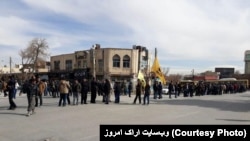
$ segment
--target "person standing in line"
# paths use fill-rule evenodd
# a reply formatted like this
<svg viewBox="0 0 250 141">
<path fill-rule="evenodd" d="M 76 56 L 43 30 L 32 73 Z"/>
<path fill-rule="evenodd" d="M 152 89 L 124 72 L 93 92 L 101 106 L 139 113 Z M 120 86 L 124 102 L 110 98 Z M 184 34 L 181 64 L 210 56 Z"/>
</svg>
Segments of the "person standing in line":
<svg viewBox="0 0 250 141">
<path fill-rule="evenodd" d="M 174 92 L 175 94 L 175 98 L 177 98 L 179 92 L 178 83 L 177 81 L 174 86 L 175 90 Z"/>
<path fill-rule="evenodd" d="M 15 87 L 15 80 L 13 75 L 11 75 L 10 77 L 9 75 L 9 80 L 7 84 L 8 94 L 9 101 L 10 107 L 9 105 L 9 110 L 15 110 L 17 106 L 16 105 L 13 99 Z"/>
<path fill-rule="evenodd" d="M 129 82 L 128 87 L 128 93 L 129 97 L 131 97 L 132 87 L 132 82 Z"/>
<path fill-rule="evenodd" d="M 47 96 L 48 94 L 48 83 L 46 79 L 44 82 L 45 85 L 44 96 Z"/>
<path fill-rule="evenodd" d="M 17 80 L 15 80 L 15 85 L 14 94 L 13 98 L 16 99 L 16 94 L 19 87 L 19 84 Z"/>
<path fill-rule="evenodd" d="M 153 85 L 154 97 L 154 99 L 156 99 L 158 94 L 158 81 L 155 81 Z"/>
<path fill-rule="evenodd" d="M 178 82 L 177 85 L 177 92 L 178 90 L 177 96 L 180 96 L 181 91 L 182 87 L 180 82 Z"/>
<path fill-rule="evenodd" d="M 169 97 L 171 100 L 171 95 L 174 89 L 173 86 L 173 82 L 171 80 L 168 87 L 169 91 L 168 94 L 169 92 Z"/>
<path fill-rule="evenodd" d="M 100 82 L 100 87 L 102 99 L 102 102 L 105 103 L 106 102 L 105 98 L 106 98 L 104 93 L 104 89 L 105 79 L 101 81 Z"/>
<path fill-rule="evenodd" d="M 121 84 L 120 86 L 119 82 L 116 81 L 114 85 L 114 91 L 115 99 L 115 103 L 119 103 L 120 101 L 121 88 Z"/>
<path fill-rule="evenodd" d="M 128 87 L 127 84 L 124 80 L 123 84 L 124 82 L 124 90 L 123 91 L 125 92 L 123 92 L 126 97 L 128 91 Z"/>
<path fill-rule="evenodd" d="M 72 86 L 70 82 L 66 80 L 66 84 L 67 82 L 69 84 L 68 91 L 69 91 L 66 97 L 66 99 L 69 106 L 71 104 L 70 97 L 72 94 L 71 95 L 72 91 Z"/>
<path fill-rule="evenodd" d="M 121 89 L 120 94 L 123 95 L 124 93 L 125 84 L 123 80 L 120 84 Z"/>
<path fill-rule="evenodd" d="M 60 83 L 60 81 L 56 80 L 55 81 L 54 85 L 55 83 L 55 93 L 56 97 L 60 97 L 60 89 L 59 91 L 60 87 L 59 89 Z"/>
<path fill-rule="evenodd" d="M 67 96 L 69 92 L 70 85 L 69 84 L 65 79 L 64 77 L 62 78 L 61 79 L 61 80 L 59 84 L 60 97 L 58 106 L 61 106 L 61 102 L 63 101 L 63 106 L 66 106 L 66 102 Z"/>
<path fill-rule="evenodd" d="M 144 105 L 145 105 L 147 101 L 147 105 L 149 105 L 149 99 L 151 91 L 151 88 L 148 80 L 147 79 L 144 93 L 143 104 Z"/>
<path fill-rule="evenodd" d="M 189 84 L 187 83 L 185 84 L 184 84 L 183 88 L 184 94 L 183 95 L 184 97 L 188 97 L 189 93 Z"/>
<path fill-rule="evenodd" d="M 4 94 L 4 97 L 7 97 L 8 95 L 8 91 L 7 84 L 8 86 L 6 79 L 2 78 L 2 82 L 3 80 L 2 85 L 2 90 Z"/>
<path fill-rule="evenodd" d="M 38 105 L 42 106 L 43 104 L 43 96 L 45 88 L 45 85 L 43 81 L 41 81 L 41 80 L 38 76 L 37 78 L 37 82 L 36 82 L 38 86 L 38 94 L 35 99 L 35 104 L 36 102 L 35 107 L 38 107 Z M 38 98 L 40 102 L 40 104 L 38 104 L 38 103 Z"/>
<path fill-rule="evenodd" d="M 28 111 L 27 116 L 29 116 L 33 114 L 35 114 L 35 99 L 37 96 L 39 92 L 39 89 L 35 79 L 30 79 L 29 82 L 24 82 L 27 83 L 23 86 L 28 88 L 23 88 L 27 90 L 26 92 L 27 94 L 28 105 L 27 110 Z"/>
<path fill-rule="evenodd" d="M 90 103 L 96 103 L 96 99 L 97 87 L 96 79 L 94 77 L 91 82 L 91 98 Z"/>
<path fill-rule="evenodd" d="M 137 81 L 136 90 L 136 95 L 134 99 L 134 102 L 132 103 L 136 104 L 137 99 L 139 99 L 139 104 L 141 104 L 141 98 L 142 88 L 143 90 L 142 86 L 142 82 L 138 79 Z"/>
<path fill-rule="evenodd" d="M 163 83 L 159 82 L 158 87 L 158 95 L 159 95 L 158 99 L 161 99 L 162 97 L 162 84 Z"/>
<path fill-rule="evenodd" d="M 102 86 L 103 82 L 99 80 L 97 80 L 97 87 L 98 91 L 97 89 L 98 95 L 99 96 L 104 96 L 103 93 L 103 89 L 102 91 L 103 87 L 102 89 L 103 85 Z"/>
<path fill-rule="evenodd" d="M 113 93 L 114 89 L 114 85 L 109 79 L 110 85 L 110 92 L 108 96 L 109 102 L 111 102 L 111 96 Z"/>
<path fill-rule="evenodd" d="M 78 105 L 78 100 L 79 94 L 81 91 L 81 84 L 77 81 L 79 80 L 75 80 L 72 88 L 73 94 L 73 105 Z"/>
<path fill-rule="evenodd" d="M 89 86 L 87 80 L 84 78 L 81 84 L 81 104 L 87 104 L 87 95 L 89 90 Z"/>
<path fill-rule="evenodd" d="M 57 97 L 56 92 L 56 82 L 53 78 L 51 81 L 50 79 L 50 91 L 53 98 L 56 98 Z"/>
<path fill-rule="evenodd" d="M 104 97 L 105 104 L 109 104 L 109 96 L 110 90 L 111 88 L 110 83 L 108 79 L 105 79 L 105 82 L 103 87 Z"/>
</svg>

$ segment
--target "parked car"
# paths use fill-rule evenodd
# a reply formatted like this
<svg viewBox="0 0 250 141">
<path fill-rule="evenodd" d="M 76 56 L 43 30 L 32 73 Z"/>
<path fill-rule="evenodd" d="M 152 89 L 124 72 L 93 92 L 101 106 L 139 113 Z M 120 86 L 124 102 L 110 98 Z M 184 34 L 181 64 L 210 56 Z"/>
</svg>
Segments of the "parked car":
<svg viewBox="0 0 250 141">
<path fill-rule="evenodd" d="M 162 94 L 168 94 L 169 90 L 168 87 L 163 87 L 162 90 Z"/>
</svg>

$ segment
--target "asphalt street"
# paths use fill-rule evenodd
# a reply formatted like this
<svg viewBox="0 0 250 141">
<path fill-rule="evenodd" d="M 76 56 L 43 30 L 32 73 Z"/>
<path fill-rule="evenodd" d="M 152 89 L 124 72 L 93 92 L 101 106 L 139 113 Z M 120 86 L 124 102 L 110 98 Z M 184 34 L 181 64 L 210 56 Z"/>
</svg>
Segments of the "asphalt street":
<svg viewBox="0 0 250 141">
<path fill-rule="evenodd" d="M 126 96 L 121 96 L 121 100 L 119 104 L 113 103 L 115 97 L 111 96 L 112 103 L 104 104 L 101 96 L 97 96 L 96 104 L 87 104 L 75 106 L 69 105 L 65 107 L 58 107 L 58 98 L 53 98 L 49 96 L 43 97 L 44 104 L 40 107 L 36 107 L 36 114 L 29 117 L 26 116 L 27 112 L 27 102 L 26 95 L 17 96 L 14 100 L 17 105 L 16 110 L 7 110 L 9 105 L 8 98 L 3 96 L 3 94 L 0 95 L 0 140 L 3 141 L 98 141 L 100 137 L 99 134 L 100 124 L 143 124 L 172 125 L 176 124 L 195 125 L 205 124 L 214 125 L 233 125 L 237 124 L 246 125 L 250 125 L 250 91 L 244 93 L 230 94 L 187 97 L 179 96 L 181 97 L 169 99 L 168 95 L 164 95 L 162 99 L 153 99 L 151 94 L 149 105 L 137 104 L 139 103 L 133 104 L 134 96 L 130 97 Z M 91 99 L 89 95 L 87 99 Z"/>
</svg>

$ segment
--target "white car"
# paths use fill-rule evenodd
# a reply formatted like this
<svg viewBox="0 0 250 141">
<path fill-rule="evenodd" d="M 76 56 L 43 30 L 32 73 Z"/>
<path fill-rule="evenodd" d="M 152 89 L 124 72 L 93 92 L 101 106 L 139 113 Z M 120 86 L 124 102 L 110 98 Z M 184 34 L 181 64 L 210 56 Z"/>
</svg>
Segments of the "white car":
<svg viewBox="0 0 250 141">
<path fill-rule="evenodd" d="M 162 94 L 168 94 L 169 90 L 168 87 L 163 87 L 162 90 Z"/>
</svg>

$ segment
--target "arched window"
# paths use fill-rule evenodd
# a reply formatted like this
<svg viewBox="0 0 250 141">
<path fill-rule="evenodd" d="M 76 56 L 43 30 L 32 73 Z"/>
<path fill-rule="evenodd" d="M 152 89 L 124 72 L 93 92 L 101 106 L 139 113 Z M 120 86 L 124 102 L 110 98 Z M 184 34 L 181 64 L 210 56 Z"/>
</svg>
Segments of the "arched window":
<svg viewBox="0 0 250 141">
<path fill-rule="evenodd" d="M 126 54 L 123 58 L 123 68 L 129 68 L 130 66 L 130 57 L 127 55 Z"/>
<path fill-rule="evenodd" d="M 113 67 L 120 67 L 120 56 L 118 55 L 114 55 L 113 58 Z"/>
</svg>

